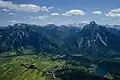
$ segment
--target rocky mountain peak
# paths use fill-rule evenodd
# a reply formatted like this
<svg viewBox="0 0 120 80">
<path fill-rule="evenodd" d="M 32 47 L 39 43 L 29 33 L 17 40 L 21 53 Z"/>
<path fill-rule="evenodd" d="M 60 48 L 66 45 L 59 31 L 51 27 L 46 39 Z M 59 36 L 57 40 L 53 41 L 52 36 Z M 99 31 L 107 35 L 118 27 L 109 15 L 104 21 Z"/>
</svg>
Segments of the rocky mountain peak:
<svg viewBox="0 0 120 80">
<path fill-rule="evenodd" d="M 95 21 L 91 21 L 90 24 L 91 25 L 95 25 L 97 23 Z"/>
</svg>

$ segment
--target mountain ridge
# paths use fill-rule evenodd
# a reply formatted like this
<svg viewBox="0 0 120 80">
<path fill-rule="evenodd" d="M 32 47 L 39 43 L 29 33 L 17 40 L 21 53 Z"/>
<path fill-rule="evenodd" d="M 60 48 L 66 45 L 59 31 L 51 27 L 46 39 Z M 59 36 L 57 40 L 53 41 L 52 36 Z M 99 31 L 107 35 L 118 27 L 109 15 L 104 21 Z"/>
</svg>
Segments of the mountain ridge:
<svg viewBox="0 0 120 80">
<path fill-rule="evenodd" d="M 107 27 L 96 24 L 95 21 L 93 21 L 89 24 L 88 24 L 82 29 L 74 27 L 75 26 L 70 27 L 62 25 L 63 26 L 57 26 L 53 24 L 47 25 L 43 27 L 43 26 L 32 25 L 26 24 L 15 24 L 15 25 L 2 28 L 0 28 L 0 34 L 1 40 L 0 38 L 1 43 L 0 47 L 0 52 L 8 51 L 12 50 L 16 50 L 22 47 L 27 48 L 33 49 L 33 51 L 50 53 L 53 54 L 82 54 L 89 57 L 94 58 L 116 55 L 114 54 L 120 54 L 119 52 L 120 50 L 119 48 L 120 42 L 119 43 L 120 38 L 120 34 L 119 36 L 120 31 L 112 28 L 107 28 Z"/>
</svg>

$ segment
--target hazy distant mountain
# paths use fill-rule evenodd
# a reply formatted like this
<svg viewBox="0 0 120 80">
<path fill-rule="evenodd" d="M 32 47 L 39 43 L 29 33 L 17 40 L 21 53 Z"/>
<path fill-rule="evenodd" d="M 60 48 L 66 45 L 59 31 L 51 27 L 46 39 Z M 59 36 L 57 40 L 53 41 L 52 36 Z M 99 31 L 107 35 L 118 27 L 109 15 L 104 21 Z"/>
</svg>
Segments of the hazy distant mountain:
<svg viewBox="0 0 120 80">
<path fill-rule="evenodd" d="M 74 23 L 72 24 L 68 24 L 68 26 L 73 26 L 78 28 L 82 28 L 81 29 L 86 25 L 88 24 L 82 23 Z"/>
<path fill-rule="evenodd" d="M 113 28 L 119 30 L 120 30 L 120 25 L 104 25 L 109 28 Z"/>
</svg>

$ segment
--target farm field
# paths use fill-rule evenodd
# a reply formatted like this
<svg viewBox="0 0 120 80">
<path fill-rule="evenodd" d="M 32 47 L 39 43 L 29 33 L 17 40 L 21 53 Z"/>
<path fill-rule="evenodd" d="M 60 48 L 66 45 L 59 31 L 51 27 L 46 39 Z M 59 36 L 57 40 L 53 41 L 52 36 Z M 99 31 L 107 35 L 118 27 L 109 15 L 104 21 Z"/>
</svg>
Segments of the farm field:
<svg viewBox="0 0 120 80">
<path fill-rule="evenodd" d="M 13 57 L 1 58 L 0 61 L 0 80 L 53 80 L 51 79 L 50 78 L 46 76 L 47 71 L 54 68 L 55 67 L 62 67 L 65 63 L 64 61 L 60 61 L 56 60 L 57 61 L 53 61 L 49 58 L 45 57 L 44 58 L 40 56 L 39 57 L 35 55 L 25 55 L 27 56 L 23 55 L 25 56 L 17 56 Z"/>
</svg>

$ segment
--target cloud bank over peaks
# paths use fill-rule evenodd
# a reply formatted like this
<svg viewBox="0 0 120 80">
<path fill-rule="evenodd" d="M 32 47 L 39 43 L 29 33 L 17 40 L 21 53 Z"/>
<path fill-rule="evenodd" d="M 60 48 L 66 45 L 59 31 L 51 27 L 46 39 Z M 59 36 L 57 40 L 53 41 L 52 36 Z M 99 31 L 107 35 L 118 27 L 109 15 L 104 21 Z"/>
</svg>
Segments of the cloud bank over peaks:
<svg viewBox="0 0 120 80">
<path fill-rule="evenodd" d="M 52 13 L 49 15 L 55 16 L 59 16 L 61 14 L 57 13 Z"/>
<path fill-rule="evenodd" d="M 24 17 L 24 19 L 29 20 L 44 20 L 50 16 L 30 16 L 28 17 Z"/>
</svg>

